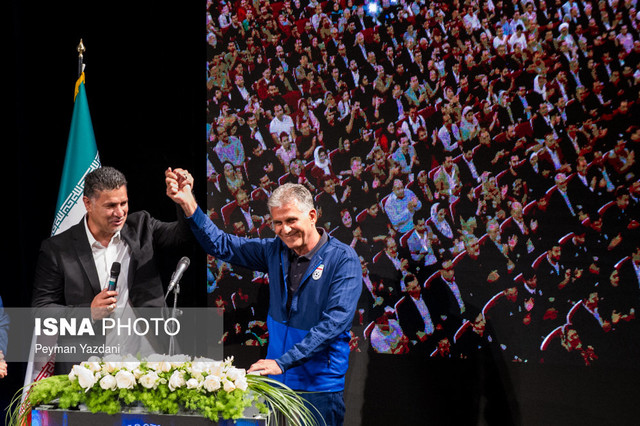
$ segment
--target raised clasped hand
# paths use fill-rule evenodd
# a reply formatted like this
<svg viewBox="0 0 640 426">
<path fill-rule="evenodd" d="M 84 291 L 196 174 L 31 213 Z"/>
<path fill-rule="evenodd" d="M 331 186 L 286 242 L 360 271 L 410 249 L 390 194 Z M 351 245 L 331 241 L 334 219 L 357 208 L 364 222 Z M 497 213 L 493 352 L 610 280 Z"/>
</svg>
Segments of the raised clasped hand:
<svg viewBox="0 0 640 426">
<path fill-rule="evenodd" d="M 192 215 L 197 206 L 194 196 L 192 192 L 194 181 L 193 177 L 187 170 L 179 168 L 174 169 L 168 168 L 165 172 L 166 193 L 168 197 L 181 206 L 187 216 Z"/>
<path fill-rule="evenodd" d="M 168 168 L 165 172 L 165 179 L 167 195 L 176 202 L 176 198 L 181 198 L 182 195 L 190 194 L 193 188 L 194 182 L 193 176 L 186 170 L 179 168 L 174 169 Z"/>
</svg>

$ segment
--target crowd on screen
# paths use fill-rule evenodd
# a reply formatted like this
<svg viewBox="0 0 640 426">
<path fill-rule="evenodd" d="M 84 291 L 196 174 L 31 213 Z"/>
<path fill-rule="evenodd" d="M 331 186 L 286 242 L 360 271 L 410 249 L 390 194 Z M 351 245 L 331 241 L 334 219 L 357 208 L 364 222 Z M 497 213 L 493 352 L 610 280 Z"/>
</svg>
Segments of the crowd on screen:
<svg viewBox="0 0 640 426">
<path fill-rule="evenodd" d="M 265 200 L 279 183 L 294 182 L 306 185 L 315 196 L 320 226 L 358 252 L 362 263 L 363 293 L 353 329 L 353 349 L 395 354 L 421 351 L 427 357 L 468 358 L 485 348 L 499 351 L 515 362 L 590 364 L 624 362 L 639 354 L 636 312 L 640 307 L 640 177 L 635 159 L 640 143 L 640 19 L 635 0 L 570 1 L 557 0 L 383 1 L 376 7 L 353 0 L 298 0 L 277 2 L 241 0 L 208 3 L 207 30 L 208 56 L 208 214 L 220 226 L 245 238 L 274 237 Z M 266 344 L 267 277 L 209 258 L 209 304 L 224 307 L 228 318 L 224 342 L 260 346 Z"/>
</svg>

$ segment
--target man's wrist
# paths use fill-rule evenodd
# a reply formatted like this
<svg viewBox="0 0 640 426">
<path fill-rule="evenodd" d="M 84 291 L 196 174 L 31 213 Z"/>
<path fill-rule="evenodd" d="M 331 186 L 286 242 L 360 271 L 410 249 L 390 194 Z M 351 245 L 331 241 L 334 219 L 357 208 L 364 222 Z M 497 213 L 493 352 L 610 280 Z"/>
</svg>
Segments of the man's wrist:
<svg viewBox="0 0 640 426">
<path fill-rule="evenodd" d="M 286 370 L 283 365 L 282 361 L 281 361 L 278 359 L 274 359 L 273 361 L 277 364 L 280 369 L 283 374 Z"/>
<path fill-rule="evenodd" d="M 198 206 L 196 201 L 195 200 L 191 200 L 189 201 L 181 202 L 180 205 L 186 217 L 189 218 L 194 214 L 197 209 Z"/>
</svg>

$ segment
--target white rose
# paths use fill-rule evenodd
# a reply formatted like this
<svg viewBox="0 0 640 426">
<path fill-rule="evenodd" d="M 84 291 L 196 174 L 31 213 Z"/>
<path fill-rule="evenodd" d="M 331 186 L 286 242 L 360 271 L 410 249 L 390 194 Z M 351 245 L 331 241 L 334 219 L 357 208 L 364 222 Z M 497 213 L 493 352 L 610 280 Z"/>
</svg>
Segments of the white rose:
<svg viewBox="0 0 640 426">
<path fill-rule="evenodd" d="M 88 360 L 80 364 L 91 370 L 95 372 L 100 371 L 102 368 L 101 359 L 96 356 L 92 356 L 88 358 Z"/>
<path fill-rule="evenodd" d="M 171 370 L 172 366 L 170 362 L 164 361 L 155 361 L 153 362 L 148 362 L 147 365 L 149 368 L 154 370 L 158 372 L 168 372 Z"/>
<path fill-rule="evenodd" d="M 122 356 L 115 354 L 111 354 L 103 357 L 103 364 L 102 371 L 105 373 L 112 373 L 116 370 L 122 368 L 122 364 L 121 362 L 123 358 Z"/>
<path fill-rule="evenodd" d="M 177 368 L 181 367 L 184 363 L 192 361 L 191 360 L 191 358 L 187 355 L 182 354 L 179 354 L 169 357 L 168 361 L 171 362 L 172 366 L 176 368 Z"/>
<path fill-rule="evenodd" d="M 122 368 L 124 368 L 130 371 L 132 371 L 136 369 L 140 365 L 140 361 L 135 357 L 131 355 L 127 355 L 122 361 Z"/>
<path fill-rule="evenodd" d="M 224 380 L 223 383 L 223 389 L 227 392 L 231 392 L 236 389 L 236 387 L 234 383 L 228 380 Z"/>
<path fill-rule="evenodd" d="M 155 371 L 151 371 L 140 377 L 139 382 L 142 386 L 148 389 L 152 388 L 156 388 L 159 381 L 159 377 Z"/>
<path fill-rule="evenodd" d="M 168 386 L 171 391 L 173 391 L 178 388 L 181 387 L 185 386 L 185 380 L 183 374 L 183 372 L 179 370 L 176 370 L 169 379 Z"/>
<path fill-rule="evenodd" d="M 206 370 L 209 374 L 221 377 L 223 373 L 223 365 L 222 363 L 218 361 L 219 362 L 214 362 L 208 365 Z"/>
<path fill-rule="evenodd" d="M 73 372 L 77 378 L 80 385 L 83 389 L 88 390 L 96 383 L 96 379 L 92 371 L 80 365 L 75 365 L 73 368 Z"/>
<path fill-rule="evenodd" d="M 242 377 L 244 377 L 245 373 L 245 369 L 240 369 L 233 367 L 232 367 L 227 370 L 226 375 L 229 380 L 234 381 Z"/>
<path fill-rule="evenodd" d="M 136 382 L 135 376 L 130 372 L 126 370 L 119 370 L 116 374 L 115 378 L 117 383 L 117 387 L 121 389 L 131 389 L 135 386 Z"/>
<path fill-rule="evenodd" d="M 163 355 L 159 354 L 152 354 L 148 356 L 143 360 L 148 364 L 146 364 L 148 368 L 158 371 L 158 367 L 163 358 Z"/>
<path fill-rule="evenodd" d="M 137 380 L 145 374 L 145 372 L 139 368 L 135 368 L 132 372 Z"/>
<path fill-rule="evenodd" d="M 100 387 L 105 390 L 115 390 L 117 386 L 116 379 L 114 376 L 110 375 L 105 375 L 99 382 Z"/>
<path fill-rule="evenodd" d="M 207 375 L 203 383 L 204 388 L 209 392 L 213 392 L 217 390 L 221 387 L 221 383 L 219 377 L 218 377 L 214 375 Z"/>
<path fill-rule="evenodd" d="M 88 361 L 83 363 L 83 366 L 94 372 L 96 372 L 101 371 L 102 367 L 99 362 L 90 362 Z"/>
<path fill-rule="evenodd" d="M 246 391 L 248 387 L 248 384 L 245 376 L 242 377 L 237 379 L 234 383 L 237 389 L 239 389 L 243 391 Z"/>
<path fill-rule="evenodd" d="M 202 376 L 204 372 L 206 372 L 208 364 L 202 362 L 198 362 L 190 365 L 189 370 L 188 368 L 189 373 L 193 376 Z"/>
<path fill-rule="evenodd" d="M 217 362 L 212 359 L 201 357 L 197 357 L 192 361 L 191 368 L 193 372 L 200 373 L 205 373 L 209 371 L 209 369 Z"/>
<path fill-rule="evenodd" d="M 187 389 L 196 389 L 200 388 L 201 385 L 199 381 L 195 378 L 189 378 L 191 379 L 187 380 L 186 385 Z"/>
<path fill-rule="evenodd" d="M 102 370 L 105 373 L 110 374 L 114 372 L 115 370 L 120 368 L 120 363 L 118 362 L 112 361 L 108 361 L 103 363 Z"/>
</svg>

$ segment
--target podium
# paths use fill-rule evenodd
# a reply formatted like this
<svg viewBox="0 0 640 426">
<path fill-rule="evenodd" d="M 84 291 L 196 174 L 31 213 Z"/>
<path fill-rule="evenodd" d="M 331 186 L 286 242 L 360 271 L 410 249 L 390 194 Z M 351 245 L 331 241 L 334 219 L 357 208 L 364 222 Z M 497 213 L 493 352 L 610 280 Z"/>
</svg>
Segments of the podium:
<svg viewBox="0 0 640 426">
<path fill-rule="evenodd" d="M 170 415 L 141 412 L 136 414 L 131 412 L 112 415 L 101 413 L 92 413 L 88 411 L 54 409 L 45 407 L 36 407 L 32 412 L 32 426 L 84 426 L 88 425 L 95 426 L 181 426 L 185 425 L 194 426 L 230 426 L 234 425 L 241 426 L 266 426 L 266 417 L 247 417 L 234 420 L 220 420 L 216 422 L 197 415 L 183 414 Z"/>
</svg>

